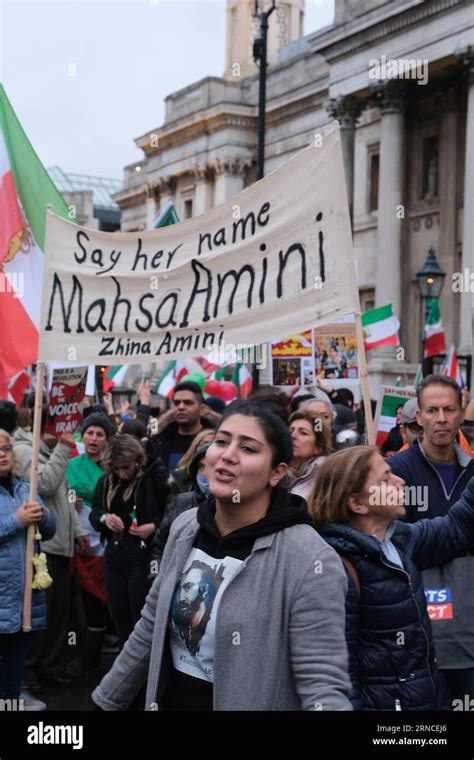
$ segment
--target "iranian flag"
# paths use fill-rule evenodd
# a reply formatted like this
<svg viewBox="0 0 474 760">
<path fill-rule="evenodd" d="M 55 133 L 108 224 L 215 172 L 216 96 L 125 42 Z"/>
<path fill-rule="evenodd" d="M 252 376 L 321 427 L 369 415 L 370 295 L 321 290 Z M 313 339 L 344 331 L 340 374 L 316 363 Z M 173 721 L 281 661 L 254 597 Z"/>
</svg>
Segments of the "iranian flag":
<svg viewBox="0 0 474 760">
<path fill-rule="evenodd" d="M 47 205 L 52 203 L 56 214 L 68 219 L 68 208 L 37 156 L 22 128 L 8 100 L 2 85 L 0 84 L 0 316 L 1 333 L 0 350 L 0 378 L 8 382 L 23 369 L 37 360 L 43 267 L 43 255 Z"/>
<path fill-rule="evenodd" d="M 427 300 L 425 329 L 424 358 L 428 358 L 440 354 L 446 350 L 445 338 L 438 298 L 429 298 Z"/>
<path fill-rule="evenodd" d="M 378 447 L 382 446 L 390 431 L 396 424 L 397 408 L 405 404 L 409 399 L 405 396 L 399 396 L 394 392 L 393 394 L 385 393 L 383 394 L 376 434 L 376 444 Z"/>
<path fill-rule="evenodd" d="M 398 331 L 401 324 L 398 319 L 393 313 L 392 303 L 385 306 L 378 307 L 362 314 L 361 318 L 364 335 L 364 341 L 366 349 L 370 349 L 383 345 L 399 345 Z"/>
<path fill-rule="evenodd" d="M 461 373 L 454 344 L 451 344 L 447 354 L 446 359 L 441 370 L 442 375 L 453 378 L 462 389 L 464 388 L 464 382 Z"/>
<path fill-rule="evenodd" d="M 252 376 L 245 365 L 244 363 L 238 363 L 235 367 L 232 378 L 232 382 L 237 386 L 238 392 L 238 398 L 245 399 L 247 398 L 252 390 L 253 383 Z"/>
<path fill-rule="evenodd" d="M 175 387 L 184 376 L 188 374 L 188 370 L 184 361 L 180 360 L 171 360 L 166 366 L 161 376 L 159 377 L 155 386 L 155 392 L 167 398 L 171 398 Z"/>
<path fill-rule="evenodd" d="M 104 372 L 103 379 L 103 388 L 104 392 L 109 392 L 111 388 L 121 386 L 125 377 L 129 365 L 116 365 L 106 367 Z"/>
</svg>

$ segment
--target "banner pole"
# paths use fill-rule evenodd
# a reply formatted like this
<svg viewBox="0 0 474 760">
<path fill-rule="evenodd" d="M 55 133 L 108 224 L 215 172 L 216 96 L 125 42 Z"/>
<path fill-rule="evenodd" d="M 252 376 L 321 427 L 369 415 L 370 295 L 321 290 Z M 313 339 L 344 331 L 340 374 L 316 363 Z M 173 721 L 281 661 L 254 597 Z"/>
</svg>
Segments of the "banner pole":
<svg viewBox="0 0 474 760">
<path fill-rule="evenodd" d="M 30 481 L 29 502 L 35 502 L 37 497 L 38 465 L 41 430 L 41 423 L 43 400 L 43 388 L 45 373 L 45 363 L 40 361 L 37 365 L 35 399 L 33 429 L 33 439 L 32 458 L 30 472 Z M 23 615 L 22 630 L 25 632 L 31 632 L 31 604 L 33 573 L 33 564 L 34 538 L 36 530 L 36 525 L 34 524 L 29 526 L 27 530 L 25 576 L 25 582 L 23 602 Z"/>
<path fill-rule="evenodd" d="M 369 445 L 375 445 L 376 439 L 371 405 L 370 400 L 370 392 L 368 380 L 367 365 L 365 347 L 361 317 L 361 312 L 357 311 L 355 314 L 356 337 L 358 346 L 358 352 L 360 373 L 362 394 L 364 406 L 367 435 Z"/>
</svg>

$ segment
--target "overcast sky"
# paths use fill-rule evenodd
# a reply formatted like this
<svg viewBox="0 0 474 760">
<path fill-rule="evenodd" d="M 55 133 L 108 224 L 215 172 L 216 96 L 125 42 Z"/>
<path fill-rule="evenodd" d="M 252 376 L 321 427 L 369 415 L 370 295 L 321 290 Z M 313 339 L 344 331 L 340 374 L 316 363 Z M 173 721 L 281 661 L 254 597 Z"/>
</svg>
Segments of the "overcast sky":
<svg viewBox="0 0 474 760">
<path fill-rule="evenodd" d="M 121 179 L 123 167 L 143 156 L 133 142 L 135 137 L 162 125 L 164 118 L 164 98 L 170 93 L 209 75 L 222 76 L 225 66 L 226 0 L 54 0 L 50 2 L 18 0 L 0 0 L 0 76 L 10 100 L 29 138 L 45 166 L 59 166 L 66 171 Z M 332 23 L 334 14 L 334 0 L 306 0 L 305 34 Z"/>
</svg>

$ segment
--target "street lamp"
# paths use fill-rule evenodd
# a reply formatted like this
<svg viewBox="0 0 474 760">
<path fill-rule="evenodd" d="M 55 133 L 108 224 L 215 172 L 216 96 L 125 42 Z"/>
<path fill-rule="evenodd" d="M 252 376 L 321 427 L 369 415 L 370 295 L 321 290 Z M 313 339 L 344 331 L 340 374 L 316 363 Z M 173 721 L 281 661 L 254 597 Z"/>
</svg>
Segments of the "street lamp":
<svg viewBox="0 0 474 760">
<path fill-rule="evenodd" d="M 428 314 L 428 301 L 432 298 L 439 298 L 443 287 L 446 274 L 439 265 L 436 256 L 434 248 L 430 246 L 427 258 L 424 265 L 416 274 L 423 306 L 422 311 L 425 315 L 425 324 Z M 422 316 L 422 355 L 423 377 L 433 372 L 433 357 L 423 358 L 424 325 Z"/>
<path fill-rule="evenodd" d="M 257 159 L 256 174 L 256 180 L 263 178 L 264 174 L 265 130 L 266 85 L 267 51 L 268 18 L 276 7 L 275 0 L 272 0 L 272 5 L 265 11 L 259 11 L 259 0 L 255 0 L 253 16 L 260 19 L 260 37 L 254 40 L 253 47 L 253 57 L 256 64 L 259 65 L 259 92 L 258 115 Z"/>
</svg>

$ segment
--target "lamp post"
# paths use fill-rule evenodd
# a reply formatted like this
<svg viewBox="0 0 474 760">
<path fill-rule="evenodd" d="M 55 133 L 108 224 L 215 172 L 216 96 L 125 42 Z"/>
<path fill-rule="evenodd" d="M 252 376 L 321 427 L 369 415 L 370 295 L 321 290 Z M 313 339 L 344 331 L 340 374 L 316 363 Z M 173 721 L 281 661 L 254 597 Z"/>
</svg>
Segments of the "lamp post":
<svg viewBox="0 0 474 760">
<path fill-rule="evenodd" d="M 267 50 L 268 20 L 271 13 L 276 9 L 275 0 L 272 0 L 272 5 L 265 11 L 259 11 L 259 0 L 255 0 L 253 16 L 260 19 L 260 37 L 254 40 L 253 47 L 253 57 L 256 64 L 259 65 L 259 92 L 258 115 L 257 155 L 256 176 L 257 180 L 263 178 L 264 174 L 265 138 L 265 119 L 266 97 L 266 84 Z"/>
<path fill-rule="evenodd" d="M 256 180 L 262 179 L 264 175 L 265 145 L 266 88 L 267 50 L 268 22 L 269 17 L 276 7 L 275 0 L 272 0 L 271 6 L 265 11 L 260 11 L 259 7 L 260 5 L 259 0 L 255 0 L 253 17 L 260 19 L 260 37 L 254 40 L 253 47 L 253 58 L 259 69 L 259 91 L 258 114 L 257 149 Z M 259 386 L 259 372 L 255 362 L 252 367 L 253 386 L 257 390 Z"/>
<path fill-rule="evenodd" d="M 422 317 L 421 321 L 422 325 L 422 363 L 423 377 L 433 372 L 433 357 L 424 358 L 424 346 L 425 326 L 428 313 L 428 301 L 432 298 L 439 298 L 442 290 L 446 274 L 440 266 L 437 260 L 434 248 L 430 246 L 427 258 L 424 265 L 416 274 L 422 301 Z M 423 312 L 425 318 L 423 321 Z"/>
</svg>

